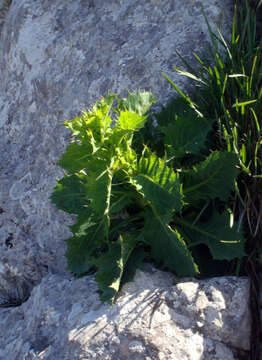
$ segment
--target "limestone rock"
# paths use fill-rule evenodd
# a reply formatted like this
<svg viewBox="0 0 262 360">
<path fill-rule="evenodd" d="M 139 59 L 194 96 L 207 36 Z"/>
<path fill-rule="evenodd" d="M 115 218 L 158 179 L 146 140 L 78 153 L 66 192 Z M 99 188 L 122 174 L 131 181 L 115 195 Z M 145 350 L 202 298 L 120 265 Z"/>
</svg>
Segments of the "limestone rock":
<svg viewBox="0 0 262 360">
<path fill-rule="evenodd" d="M 124 286 L 114 306 L 102 305 L 96 293 L 97 286 L 91 277 L 76 279 L 66 279 L 60 275 L 47 275 L 33 290 L 29 300 L 18 308 L 10 309 L 0 309 L 0 359 L 7 359 L 11 353 L 14 360 L 49 360 L 53 359 L 60 360 L 88 359 L 115 360 L 133 359 L 138 360 L 182 360 L 186 359 L 195 360 L 234 360 L 240 350 L 245 352 L 249 347 L 250 318 L 248 307 L 248 295 L 249 281 L 245 278 L 226 277 L 200 281 L 190 279 L 180 282 L 171 274 L 152 269 L 148 271 L 137 271 L 134 282 L 129 283 Z"/>
<path fill-rule="evenodd" d="M 77 0 L 72 1 L 56 0 L 13 0 L 1 33 L 0 44 L 0 228 L 0 273 L 11 271 L 14 277 L 20 276 L 22 282 L 38 283 L 44 275 L 49 273 L 66 273 L 65 248 L 64 239 L 71 236 L 67 226 L 73 223 L 73 218 L 56 209 L 49 199 L 57 177 L 62 177 L 62 171 L 56 164 L 69 141 L 69 134 L 62 125 L 63 121 L 75 117 L 80 110 L 91 105 L 109 91 L 124 95 L 127 88 L 132 91 L 139 89 L 151 90 L 159 99 L 158 104 L 167 102 L 176 93 L 160 72 L 164 72 L 183 88 L 187 88 L 186 79 L 175 74 L 173 67 L 182 65 L 175 51 L 192 61 L 193 50 L 199 54 L 205 52 L 209 38 L 206 24 L 201 12 L 201 1 L 167 0 L 120 0 L 109 2 L 102 0 L 89 1 Z M 222 30 L 226 37 L 231 28 L 232 16 L 232 0 L 211 0 L 204 3 L 204 9 L 214 29 L 222 23 Z"/>
</svg>

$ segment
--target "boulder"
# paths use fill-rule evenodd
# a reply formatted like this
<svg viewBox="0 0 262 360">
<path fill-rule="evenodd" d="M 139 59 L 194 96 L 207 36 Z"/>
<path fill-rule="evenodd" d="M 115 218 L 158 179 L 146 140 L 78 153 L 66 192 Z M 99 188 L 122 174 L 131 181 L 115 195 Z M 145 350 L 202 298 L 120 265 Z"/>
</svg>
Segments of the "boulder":
<svg viewBox="0 0 262 360">
<path fill-rule="evenodd" d="M 12 353 L 12 360 L 72 360 L 76 359 L 95 360 L 162 360 L 182 360 L 186 359 L 195 360 L 230 360 L 243 358 L 247 359 L 247 351 L 249 347 L 250 315 L 248 308 L 249 281 L 245 278 L 225 277 L 199 281 L 192 279 L 178 280 L 173 275 L 156 270 L 151 266 L 145 271 L 137 270 L 134 282 L 128 283 L 123 287 L 115 305 L 111 306 L 101 303 L 96 292 L 97 286 L 92 277 L 88 276 L 77 280 L 66 279 L 61 275 L 50 274 L 44 277 L 39 285 L 35 286 L 29 299 L 18 308 L 11 309 L 0 309 L 0 359 L 8 359 Z"/>
</svg>

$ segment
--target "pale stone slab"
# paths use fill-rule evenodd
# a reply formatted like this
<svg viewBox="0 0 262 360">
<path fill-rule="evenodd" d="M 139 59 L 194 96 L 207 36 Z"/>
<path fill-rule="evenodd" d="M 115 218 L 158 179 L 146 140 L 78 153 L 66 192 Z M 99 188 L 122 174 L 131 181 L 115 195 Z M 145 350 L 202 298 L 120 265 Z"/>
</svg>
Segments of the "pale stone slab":
<svg viewBox="0 0 262 360">
<path fill-rule="evenodd" d="M 11 352 L 14 360 L 32 359 L 36 360 L 71 360 L 75 359 L 138 360 L 190 360 L 231 360 L 236 359 L 240 351 L 247 356 L 249 347 L 250 317 L 248 303 L 249 281 L 245 278 L 229 277 L 198 281 L 190 278 L 180 283 L 173 275 L 150 268 L 150 271 L 137 271 L 134 281 L 125 285 L 120 294 L 115 305 L 111 307 L 101 303 L 96 292 L 97 286 L 90 276 L 80 279 L 67 279 L 58 275 L 47 275 L 33 290 L 30 298 L 17 309 L 0 309 L 0 359 L 6 359 Z"/>
</svg>

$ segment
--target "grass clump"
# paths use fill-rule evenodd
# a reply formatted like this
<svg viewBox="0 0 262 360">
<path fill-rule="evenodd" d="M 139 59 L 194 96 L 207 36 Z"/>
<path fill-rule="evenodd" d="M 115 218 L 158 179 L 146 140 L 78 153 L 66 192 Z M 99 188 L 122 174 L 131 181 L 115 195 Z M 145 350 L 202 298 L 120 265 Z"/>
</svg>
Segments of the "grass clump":
<svg viewBox="0 0 262 360">
<path fill-rule="evenodd" d="M 232 211 L 232 217 L 239 226 L 243 225 L 247 242 L 246 247 L 248 251 L 249 257 L 258 257 L 261 252 L 262 222 L 262 47 L 256 36 L 256 10 L 251 8 L 248 2 L 244 2 L 241 6 L 235 6 L 231 40 L 226 41 L 220 31 L 218 36 L 213 33 L 208 23 L 212 44 L 208 58 L 201 59 L 194 54 L 199 63 L 199 67 L 197 71 L 191 68 L 184 60 L 186 71 L 175 68 L 180 74 L 189 77 L 195 81 L 196 90 L 191 99 L 185 94 L 169 79 L 169 80 L 191 108 L 198 112 L 199 116 L 208 119 L 214 119 L 213 131 L 211 135 L 213 139 L 211 146 L 215 149 L 224 150 L 234 153 L 238 159 L 238 166 L 240 173 L 234 185 L 234 200 L 228 204 Z M 260 1 L 257 8 L 261 5 Z"/>
<path fill-rule="evenodd" d="M 256 15 L 262 17 L 262 0 L 258 1 L 241 1 L 235 5 L 231 40 L 226 40 L 219 30 L 217 36 L 211 29 L 206 18 L 212 42 L 208 57 L 202 58 L 194 54 L 199 64 L 198 70 L 194 69 L 183 59 L 186 70 L 175 68 L 182 76 L 187 76 L 195 82 L 195 90 L 191 97 L 184 93 L 164 74 L 180 95 L 188 109 L 192 109 L 198 116 L 200 122 L 204 119 L 209 119 L 213 125 L 208 137 L 209 149 L 216 151 L 226 151 L 237 156 L 237 166 L 239 173 L 234 183 L 233 196 L 221 205 L 231 213 L 231 224 L 236 224 L 238 229 L 244 229 L 246 257 L 231 261 L 232 268 L 225 269 L 220 274 L 230 274 L 233 270 L 235 274 L 248 275 L 250 279 L 250 304 L 252 323 L 250 342 L 250 359 L 260 359 L 261 330 L 260 317 L 260 282 L 258 273 L 262 260 L 262 121 L 262 28 L 261 17 L 257 23 Z M 159 126 L 153 130 L 157 135 L 157 140 L 153 140 L 154 147 L 160 151 L 166 148 L 165 132 L 160 130 L 162 126 L 174 121 L 177 112 L 176 99 L 159 115 Z M 184 160 L 184 164 L 191 160 L 190 157 Z M 178 159 L 178 154 L 174 154 L 176 163 Z M 214 263 L 212 260 L 209 266 L 214 267 Z M 147 136 L 152 142 L 152 136 Z M 217 231 L 214 226 L 213 231 Z"/>
</svg>

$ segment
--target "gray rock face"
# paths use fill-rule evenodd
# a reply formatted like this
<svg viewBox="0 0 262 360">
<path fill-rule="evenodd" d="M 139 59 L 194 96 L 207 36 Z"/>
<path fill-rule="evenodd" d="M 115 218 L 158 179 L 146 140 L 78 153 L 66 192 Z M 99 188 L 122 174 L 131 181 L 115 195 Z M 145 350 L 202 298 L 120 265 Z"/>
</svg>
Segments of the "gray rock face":
<svg viewBox="0 0 262 360">
<path fill-rule="evenodd" d="M 62 170 L 55 165 L 68 143 L 69 135 L 62 125 L 63 120 L 73 118 L 82 109 L 91 105 L 109 91 L 124 95 L 126 89 L 133 91 L 140 89 L 150 90 L 159 97 L 159 103 L 165 103 L 176 93 L 160 72 L 164 72 L 182 86 L 186 87 L 185 79 L 176 75 L 172 66 L 181 64 L 175 51 L 192 60 L 192 51 L 202 54 L 209 40 L 200 1 L 168 0 L 132 1 L 124 0 L 105 3 L 105 0 L 87 1 L 13 0 L 1 34 L 0 47 L 0 212 L 0 260 L 3 265 L 0 271 L 5 272 L 10 268 L 16 277 L 18 273 L 33 283 L 38 283 L 47 272 L 66 273 L 64 239 L 70 236 L 68 225 L 73 221 L 71 217 L 56 209 L 49 201 L 56 178 L 62 176 Z M 224 11 L 224 33 L 228 34 L 232 19 L 232 0 L 206 2 L 204 9 L 214 29 L 222 22 L 222 11 Z"/>
<path fill-rule="evenodd" d="M 248 333 L 250 328 L 248 305 L 248 279 L 224 278 L 216 278 L 204 281 L 188 280 L 175 284 L 175 278 L 170 274 L 150 269 L 150 272 L 137 271 L 134 282 L 125 284 L 115 306 L 102 305 L 95 291 L 97 287 L 91 277 L 74 280 L 66 279 L 60 275 L 49 275 L 42 279 L 41 283 L 33 289 L 30 299 L 18 308 L 12 309 L 0 309 L 0 359 L 8 359 L 11 353 L 13 360 L 29 359 L 34 360 L 75 360 L 80 359 L 123 360 L 127 359 L 146 360 L 182 360 L 186 359 L 195 360 L 232 360 L 236 358 L 236 351 L 249 349 Z"/>
<path fill-rule="evenodd" d="M 8 10 L 11 4 L 12 0 L 0 0 L 0 32 L 1 30 L 6 18 Z"/>
</svg>

